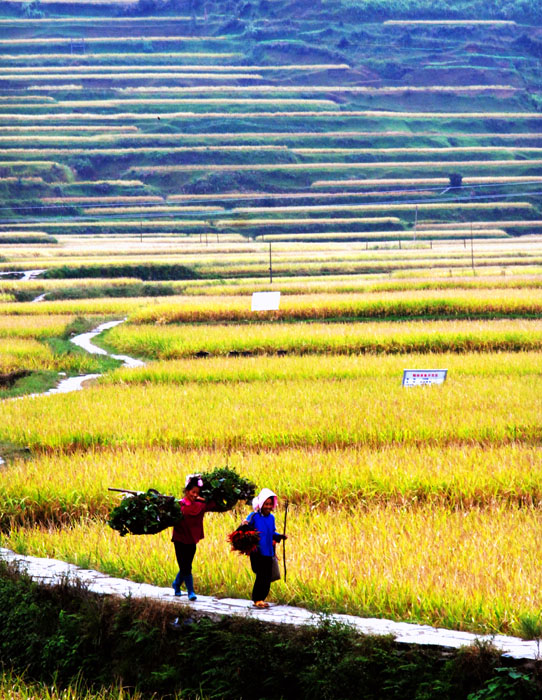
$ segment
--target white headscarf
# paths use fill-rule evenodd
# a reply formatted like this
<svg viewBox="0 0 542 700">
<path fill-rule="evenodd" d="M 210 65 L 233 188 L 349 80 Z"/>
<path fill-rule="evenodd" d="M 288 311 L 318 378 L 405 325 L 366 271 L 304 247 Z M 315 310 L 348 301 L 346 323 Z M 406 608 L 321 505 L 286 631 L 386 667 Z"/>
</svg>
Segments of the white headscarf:
<svg viewBox="0 0 542 700">
<path fill-rule="evenodd" d="M 278 498 L 276 494 L 268 488 L 263 488 L 260 492 L 253 500 L 252 503 L 253 510 L 256 512 L 260 511 L 261 507 L 268 498 L 273 498 L 273 507 L 276 508 L 278 504 Z"/>
<path fill-rule="evenodd" d="M 201 474 L 197 473 L 195 474 L 190 474 L 186 477 L 185 484 L 185 489 L 186 489 L 191 481 L 197 479 L 197 483 L 196 485 L 201 488 L 203 487 L 203 481 L 201 477 Z"/>
</svg>

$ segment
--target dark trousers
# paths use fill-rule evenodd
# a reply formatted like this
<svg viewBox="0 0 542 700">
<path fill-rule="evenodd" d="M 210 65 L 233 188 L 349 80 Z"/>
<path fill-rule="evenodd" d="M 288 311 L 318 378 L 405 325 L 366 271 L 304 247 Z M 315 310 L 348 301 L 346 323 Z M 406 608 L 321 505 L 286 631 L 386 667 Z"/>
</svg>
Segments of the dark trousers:
<svg viewBox="0 0 542 700">
<path fill-rule="evenodd" d="M 256 578 L 252 593 L 252 601 L 263 601 L 269 593 L 271 581 L 272 563 L 273 557 L 260 554 L 260 552 L 255 552 L 250 554 L 250 558 L 252 570 L 256 574 Z"/>
<path fill-rule="evenodd" d="M 186 544 L 178 541 L 174 541 L 175 552 L 179 570 L 180 576 L 183 577 L 190 575 L 192 571 L 192 564 L 196 551 L 196 544 Z"/>
</svg>

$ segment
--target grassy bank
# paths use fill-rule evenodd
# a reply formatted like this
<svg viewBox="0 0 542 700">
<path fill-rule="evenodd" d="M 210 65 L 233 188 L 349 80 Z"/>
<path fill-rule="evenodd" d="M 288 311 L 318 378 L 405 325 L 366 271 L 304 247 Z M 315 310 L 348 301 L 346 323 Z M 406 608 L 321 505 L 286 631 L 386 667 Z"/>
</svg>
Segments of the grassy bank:
<svg viewBox="0 0 542 700">
<path fill-rule="evenodd" d="M 532 671 L 515 670 L 487 643 L 444 654 L 439 649 L 396 646 L 390 637 L 363 636 L 324 618 L 317 627 L 301 629 L 270 625 L 238 618 L 226 618 L 216 621 L 200 618 L 184 606 L 96 596 L 76 586 L 42 587 L 2 565 L 0 597 L 5 614 L 0 634 L 1 657 L 10 659 L 13 668 L 49 684 L 54 676 L 56 684 L 90 683 L 100 687 L 120 685 L 138 689 L 140 698 L 193 698 L 219 697 L 229 700 L 283 700 L 302 697 L 324 700 L 355 695 L 362 700 L 401 700 L 410 696 L 425 700 L 465 700 L 480 691 L 491 681 L 501 688 L 514 690 L 527 700 L 536 698 L 537 688 Z M 103 691 L 95 693 L 100 700 L 118 697 Z M 179 618 L 178 630 L 168 625 L 175 617 Z M 23 639 L 17 630 L 31 630 Z M 26 700 L 23 686 L 19 698 Z M 55 700 L 54 687 L 49 698 Z"/>
</svg>

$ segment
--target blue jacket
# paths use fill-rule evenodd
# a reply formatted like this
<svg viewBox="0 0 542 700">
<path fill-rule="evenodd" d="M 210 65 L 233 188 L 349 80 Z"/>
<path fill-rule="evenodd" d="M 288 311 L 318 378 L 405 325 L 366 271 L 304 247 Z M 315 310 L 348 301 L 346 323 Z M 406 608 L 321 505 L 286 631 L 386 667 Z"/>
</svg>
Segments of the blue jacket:
<svg viewBox="0 0 542 700">
<path fill-rule="evenodd" d="M 275 552 L 274 547 L 275 523 L 275 519 L 272 513 L 266 516 L 261 515 L 259 512 L 254 512 L 247 517 L 247 519 L 255 528 L 260 534 L 259 551 L 263 556 L 274 556 Z"/>
</svg>

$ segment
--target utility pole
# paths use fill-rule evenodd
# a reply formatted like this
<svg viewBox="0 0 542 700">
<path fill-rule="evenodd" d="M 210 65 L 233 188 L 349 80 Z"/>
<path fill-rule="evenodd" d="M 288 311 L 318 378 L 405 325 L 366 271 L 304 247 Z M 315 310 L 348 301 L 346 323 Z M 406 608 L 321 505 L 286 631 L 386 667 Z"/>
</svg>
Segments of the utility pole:
<svg viewBox="0 0 542 700">
<path fill-rule="evenodd" d="M 269 268 L 270 284 L 272 284 L 273 280 L 272 261 L 272 250 L 271 241 L 269 244 Z"/>
<path fill-rule="evenodd" d="M 475 272 L 474 261 L 473 242 L 473 230 L 472 221 L 470 225 L 471 235 L 471 263 L 473 274 L 474 276 Z"/>
</svg>

